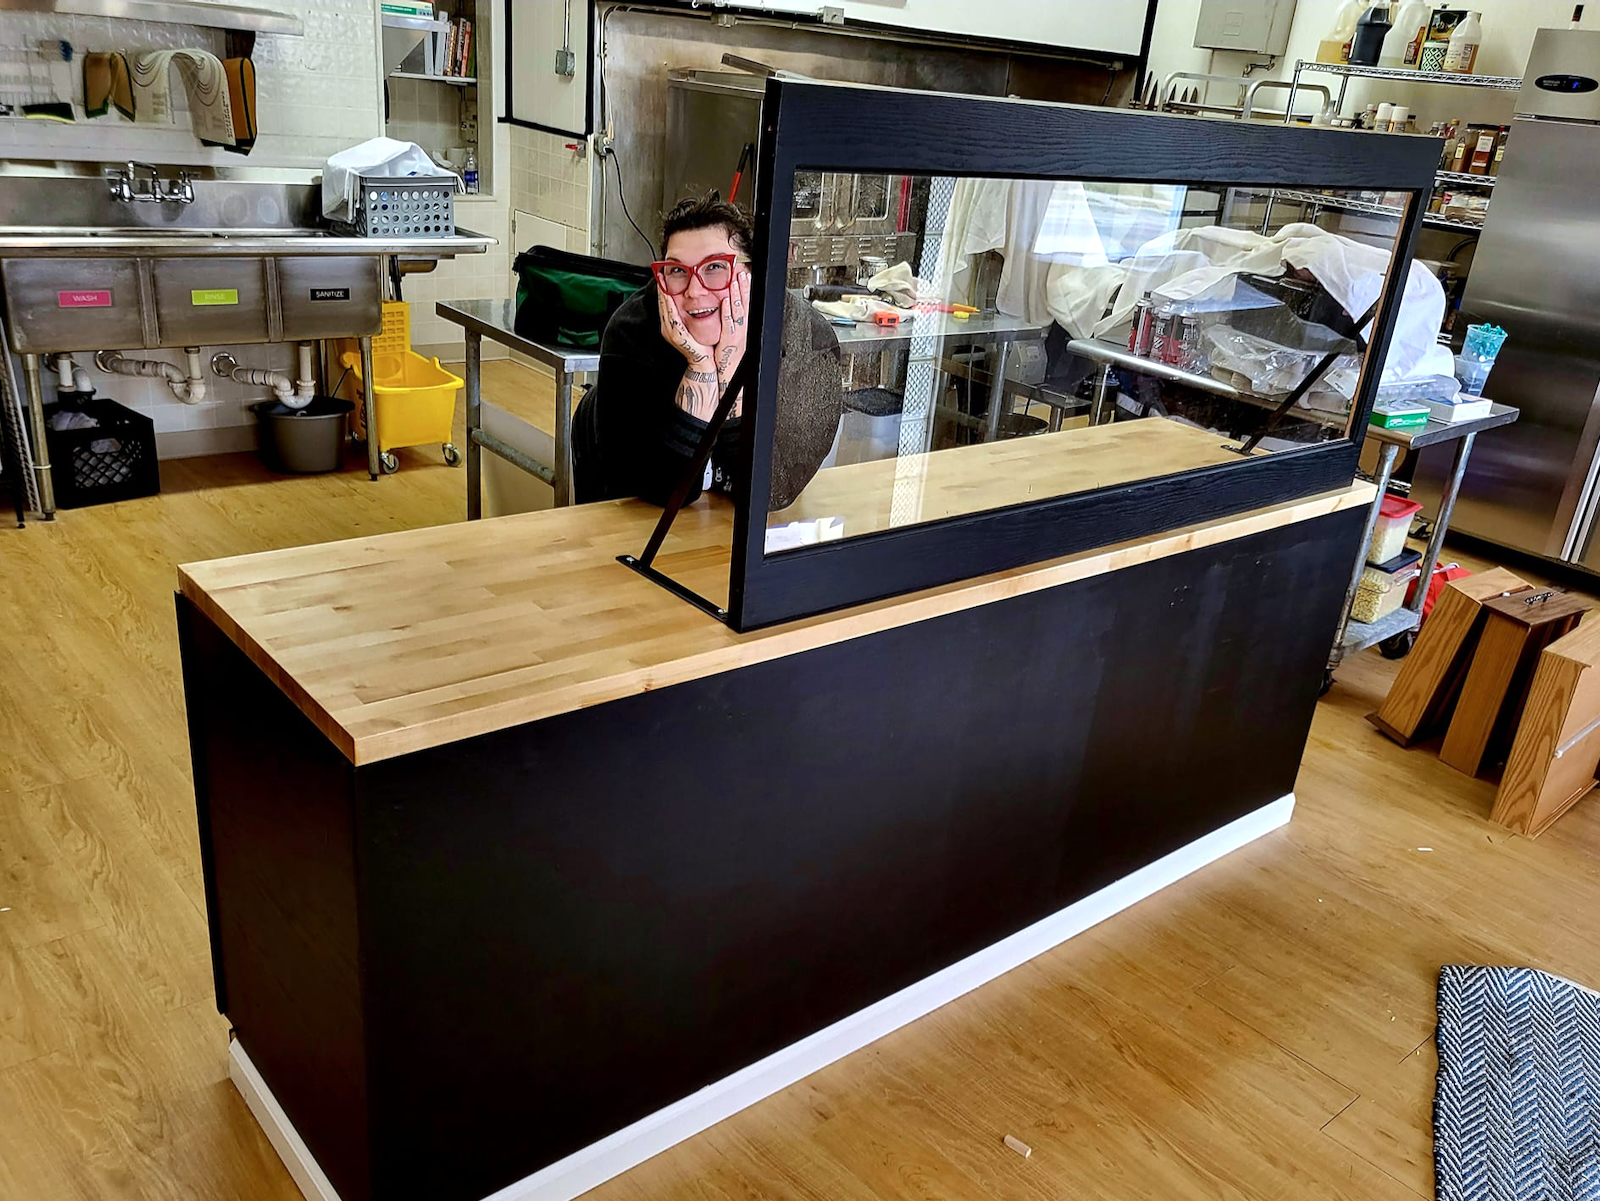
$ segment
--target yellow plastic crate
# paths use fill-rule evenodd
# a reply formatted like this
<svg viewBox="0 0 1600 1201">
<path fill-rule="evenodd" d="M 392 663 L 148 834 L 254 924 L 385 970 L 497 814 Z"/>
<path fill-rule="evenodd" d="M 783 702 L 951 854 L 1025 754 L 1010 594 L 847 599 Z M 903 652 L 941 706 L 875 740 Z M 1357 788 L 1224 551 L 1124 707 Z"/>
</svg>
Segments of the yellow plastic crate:
<svg viewBox="0 0 1600 1201">
<path fill-rule="evenodd" d="M 465 382 L 441 366 L 437 358 L 430 360 L 409 350 L 378 352 L 378 338 L 374 338 L 373 366 L 375 377 L 373 387 L 376 432 L 379 451 L 385 454 L 396 448 L 438 443 L 443 449 L 447 463 L 459 463 L 459 455 L 451 442 L 457 394 Z M 359 353 L 346 351 L 340 359 L 364 389 Z"/>
<path fill-rule="evenodd" d="M 402 354 L 411 350 L 409 315 L 409 303 L 401 301 L 385 301 L 382 306 L 382 331 L 372 337 L 372 345 L 375 353 Z"/>
</svg>

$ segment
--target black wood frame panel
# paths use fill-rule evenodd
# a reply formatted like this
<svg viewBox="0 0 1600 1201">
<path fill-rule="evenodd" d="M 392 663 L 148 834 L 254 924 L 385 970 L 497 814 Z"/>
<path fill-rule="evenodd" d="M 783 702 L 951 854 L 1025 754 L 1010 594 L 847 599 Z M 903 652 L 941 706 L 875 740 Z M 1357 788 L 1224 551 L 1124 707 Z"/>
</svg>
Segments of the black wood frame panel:
<svg viewBox="0 0 1600 1201">
<path fill-rule="evenodd" d="M 353 811 L 354 769 L 332 743 L 216 625 L 180 594 L 177 609 L 217 1001 L 256 1067 L 344 1201 L 369 1201 L 373 1195 L 366 1024 L 360 965 L 358 890 Z"/>
<path fill-rule="evenodd" d="M 767 82 L 758 178 L 756 258 L 763 278 L 752 302 L 758 387 L 746 397 L 741 450 L 748 468 L 738 474 L 728 622 L 743 630 L 1047 559 L 1344 486 L 1353 478 L 1379 372 L 1387 352 L 1437 160 L 1436 141 L 1419 138 L 1375 138 L 1346 131 L 1211 120 L 1176 115 L 822 83 L 778 76 Z M 1201 185 L 1366 188 L 1407 192 L 1412 200 L 1398 240 L 1346 439 L 1172 476 L 865 535 L 768 556 L 764 553 L 781 331 L 761 319 L 783 303 L 794 172 L 809 169 L 1037 179 L 1080 179 Z"/>
<path fill-rule="evenodd" d="M 354 783 L 325 738 L 202 615 L 186 613 L 185 664 L 206 750 L 197 789 L 207 800 L 230 1017 L 270 1087 L 347 1201 L 475 1201 L 1045 917 L 1292 790 L 1363 513 L 1349 511 L 352 770 Z"/>
</svg>

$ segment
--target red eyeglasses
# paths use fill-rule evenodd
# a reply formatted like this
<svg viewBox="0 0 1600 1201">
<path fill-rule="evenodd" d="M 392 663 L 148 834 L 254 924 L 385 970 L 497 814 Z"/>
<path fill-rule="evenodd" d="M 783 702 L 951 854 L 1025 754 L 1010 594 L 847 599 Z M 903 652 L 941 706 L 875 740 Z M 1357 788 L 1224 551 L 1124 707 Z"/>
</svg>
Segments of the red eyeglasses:
<svg viewBox="0 0 1600 1201">
<path fill-rule="evenodd" d="M 721 253 L 708 256 L 693 266 L 673 260 L 655 261 L 651 266 L 658 284 L 665 293 L 672 296 L 682 295 L 688 290 L 692 278 L 697 277 L 705 288 L 714 292 L 722 292 L 731 288 L 736 263 L 740 262 L 740 256 L 732 253 Z"/>
</svg>

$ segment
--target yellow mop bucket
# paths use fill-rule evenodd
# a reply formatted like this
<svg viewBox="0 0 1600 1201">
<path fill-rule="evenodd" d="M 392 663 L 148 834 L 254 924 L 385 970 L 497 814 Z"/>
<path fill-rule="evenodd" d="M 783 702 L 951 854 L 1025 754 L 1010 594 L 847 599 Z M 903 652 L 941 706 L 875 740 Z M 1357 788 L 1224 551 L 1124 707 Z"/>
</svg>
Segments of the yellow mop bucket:
<svg viewBox="0 0 1600 1201">
<path fill-rule="evenodd" d="M 439 443 L 447 465 L 456 466 L 462 458 L 452 442 L 456 395 L 465 382 L 441 366 L 437 358 L 430 360 L 410 350 L 380 351 L 375 348 L 373 356 L 373 392 L 376 433 L 384 471 L 395 472 L 399 464 L 390 452 L 395 448 Z M 350 370 L 364 389 L 359 353 L 346 351 L 341 357 L 342 364 Z"/>
</svg>

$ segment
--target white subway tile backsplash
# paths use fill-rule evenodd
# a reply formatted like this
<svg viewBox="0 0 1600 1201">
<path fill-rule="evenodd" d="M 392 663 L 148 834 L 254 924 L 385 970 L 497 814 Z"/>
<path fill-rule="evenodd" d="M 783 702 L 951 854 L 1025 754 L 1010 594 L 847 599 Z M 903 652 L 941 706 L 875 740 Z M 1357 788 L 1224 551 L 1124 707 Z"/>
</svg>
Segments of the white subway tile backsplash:
<svg viewBox="0 0 1600 1201">
<path fill-rule="evenodd" d="M 289 167 L 317 167 L 335 151 L 382 132 L 376 77 L 377 52 L 374 7 L 371 0 L 280 0 L 278 6 L 298 12 L 306 26 L 304 38 L 260 34 L 252 57 L 256 68 L 259 138 L 249 157 L 201 146 L 188 124 L 182 86 L 174 84 L 178 120 L 174 124 L 130 123 L 116 113 L 68 124 L 0 119 L 0 156 L 93 161 L 139 157 L 166 164 Z M 0 46 L 19 46 L 63 39 L 73 44 L 76 61 L 90 51 L 195 47 L 224 54 L 224 37 L 220 30 L 172 23 L 0 11 Z M 73 101 L 82 109 L 81 69 L 73 70 Z"/>
</svg>

